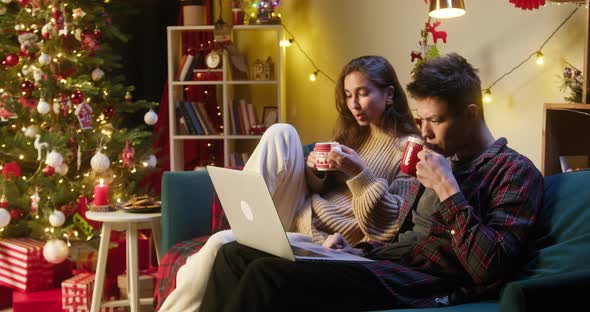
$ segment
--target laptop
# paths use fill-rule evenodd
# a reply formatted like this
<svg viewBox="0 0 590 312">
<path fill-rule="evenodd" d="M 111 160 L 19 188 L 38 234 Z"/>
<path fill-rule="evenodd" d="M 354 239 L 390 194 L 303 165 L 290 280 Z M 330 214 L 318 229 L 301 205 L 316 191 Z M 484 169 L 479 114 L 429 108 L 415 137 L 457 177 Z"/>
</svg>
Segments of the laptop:
<svg viewBox="0 0 590 312">
<path fill-rule="evenodd" d="M 260 173 L 235 170 L 211 166 L 207 166 L 207 169 L 227 218 L 236 238 L 239 243 L 282 258 L 293 261 L 329 261 L 352 262 L 371 262 L 372 260 L 331 249 L 308 242 L 289 242 L 286 232 L 281 222 L 270 193 L 263 177 Z"/>
</svg>

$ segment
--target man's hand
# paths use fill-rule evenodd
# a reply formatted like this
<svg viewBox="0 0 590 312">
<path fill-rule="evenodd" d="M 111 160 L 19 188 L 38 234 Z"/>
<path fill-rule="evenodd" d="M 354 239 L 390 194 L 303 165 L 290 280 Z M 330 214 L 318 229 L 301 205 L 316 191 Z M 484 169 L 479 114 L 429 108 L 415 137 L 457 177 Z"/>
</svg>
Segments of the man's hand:
<svg viewBox="0 0 590 312">
<path fill-rule="evenodd" d="M 362 160 L 358 154 L 352 149 L 344 145 L 340 145 L 340 151 L 336 150 L 332 150 L 328 155 L 328 162 L 330 167 L 340 171 L 346 174 L 350 178 L 354 177 L 360 173 L 364 170 L 365 166 Z"/>
<path fill-rule="evenodd" d="M 419 181 L 423 186 L 436 192 L 441 202 L 445 200 L 456 193 L 460 192 L 460 189 L 447 160 L 444 156 L 432 150 L 425 146 L 423 150 L 418 153 L 418 157 L 420 160 L 417 164 L 416 168 L 417 168 L 416 174 Z"/>
<path fill-rule="evenodd" d="M 361 256 L 364 254 L 362 250 L 357 248 L 353 248 L 340 233 L 334 233 L 336 234 L 329 235 L 323 243 L 323 247 L 324 247 L 340 251 L 359 256 Z"/>
</svg>

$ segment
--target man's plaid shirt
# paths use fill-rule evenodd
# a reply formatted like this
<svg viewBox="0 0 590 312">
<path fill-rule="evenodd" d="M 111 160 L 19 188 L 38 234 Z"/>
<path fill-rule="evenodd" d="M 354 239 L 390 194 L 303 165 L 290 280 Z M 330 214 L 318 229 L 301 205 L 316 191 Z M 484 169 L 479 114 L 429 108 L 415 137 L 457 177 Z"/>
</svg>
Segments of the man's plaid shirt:
<svg viewBox="0 0 590 312">
<path fill-rule="evenodd" d="M 532 232 L 538 212 L 542 204 L 543 188 L 543 177 L 530 160 L 507 147 L 507 140 L 501 137 L 481 155 L 471 162 L 471 166 L 453 172 L 461 191 L 442 202 L 438 211 L 430 217 L 432 224 L 429 235 L 417 244 L 399 261 L 380 260 L 366 265 L 399 301 L 401 306 L 416 307 L 437 306 L 475 300 L 497 294 L 500 288 L 526 259 L 528 233 Z M 423 189 L 419 182 L 414 182 L 400 212 L 401 232 L 411 224 L 411 213 Z M 388 248 L 382 245 L 381 250 Z"/>
</svg>

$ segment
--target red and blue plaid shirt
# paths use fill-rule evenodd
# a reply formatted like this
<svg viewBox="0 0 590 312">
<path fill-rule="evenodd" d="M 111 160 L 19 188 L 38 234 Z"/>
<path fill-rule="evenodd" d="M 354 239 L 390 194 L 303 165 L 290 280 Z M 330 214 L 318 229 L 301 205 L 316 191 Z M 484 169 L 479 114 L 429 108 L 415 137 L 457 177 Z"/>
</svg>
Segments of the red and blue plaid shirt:
<svg viewBox="0 0 590 312">
<path fill-rule="evenodd" d="M 500 288 L 527 259 L 527 243 L 542 203 L 543 189 L 543 177 L 530 160 L 506 146 L 506 139 L 500 138 L 482 154 L 472 161 L 469 166 L 452 171 L 462 191 L 441 202 L 438 211 L 431 216 L 432 224 L 429 235 L 415 245 L 401 259 L 376 261 L 366 265 L 399 301 L 401 307 L 428 307 L 460 303 L 497 295 Z M 411 224 L 411 213 L 423 189 L 419 182 L 414 182 L 400 213 L 401 230 Z"/>
</svg>

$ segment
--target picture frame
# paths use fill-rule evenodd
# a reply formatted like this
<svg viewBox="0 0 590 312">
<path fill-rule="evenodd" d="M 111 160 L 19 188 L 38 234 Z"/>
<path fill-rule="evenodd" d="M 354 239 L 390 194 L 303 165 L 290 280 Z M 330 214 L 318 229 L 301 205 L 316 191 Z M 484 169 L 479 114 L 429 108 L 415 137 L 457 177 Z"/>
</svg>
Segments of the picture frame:
<svg viewBox="0 0 590 312">
<path fill-rule="evenodd" d="M 274 124 L 278 122 L 278 108 L 275 106 L 265 106 L 263 110 L 262 122 L 264 125 L 266 129 L 267 129 Z"/>
</svg>

